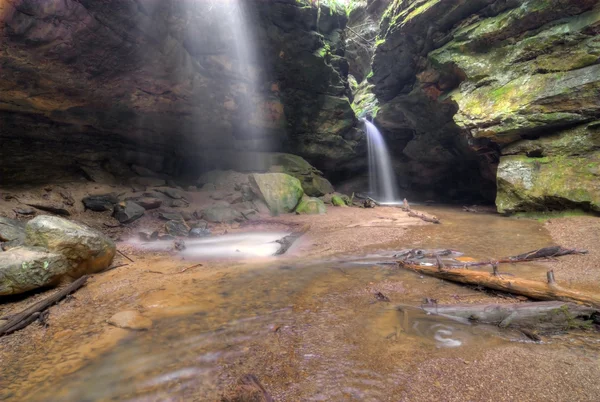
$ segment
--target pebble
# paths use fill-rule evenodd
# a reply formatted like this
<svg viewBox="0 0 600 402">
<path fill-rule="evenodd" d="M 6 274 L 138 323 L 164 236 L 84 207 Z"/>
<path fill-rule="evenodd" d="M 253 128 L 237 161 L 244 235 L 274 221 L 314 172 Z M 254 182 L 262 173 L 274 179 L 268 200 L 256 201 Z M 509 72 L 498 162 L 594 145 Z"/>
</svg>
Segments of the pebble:
<svg viewBox="0 0 600 402">
<path fill-rule="evenodd" d="M 143 316 L 138 312 L 134 310 L 125 310 L 117 313 L 111 317 L 108 321 L 109 324 L 120 328 L 135 330 L 146 330 L 152 327 L 153 322 L 149 319 Z"/>
</svg>

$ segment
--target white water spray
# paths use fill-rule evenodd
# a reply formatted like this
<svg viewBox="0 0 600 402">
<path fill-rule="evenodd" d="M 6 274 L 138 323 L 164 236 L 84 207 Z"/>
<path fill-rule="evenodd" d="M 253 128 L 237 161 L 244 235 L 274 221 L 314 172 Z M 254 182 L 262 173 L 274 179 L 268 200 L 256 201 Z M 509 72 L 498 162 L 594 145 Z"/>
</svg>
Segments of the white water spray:
<svg viewBox="0 0 600 402">
<path fill-rule="evenodd" d="M 390 204 L 399 203 L 399 198 L 397 188 L 396 179 L 388 150 L 382 135 L 375 125 L 363 117 L 366 128 L 368 145 L 368 154 L 369 176 L 370 192 L 373 198 L 384 204 Z"/>
</svg>

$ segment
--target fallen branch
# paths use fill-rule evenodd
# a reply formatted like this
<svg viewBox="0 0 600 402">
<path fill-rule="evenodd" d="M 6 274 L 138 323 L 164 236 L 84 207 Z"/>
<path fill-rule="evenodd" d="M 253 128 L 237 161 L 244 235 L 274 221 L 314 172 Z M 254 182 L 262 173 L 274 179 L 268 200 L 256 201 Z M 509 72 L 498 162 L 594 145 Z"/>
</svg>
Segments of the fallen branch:
<svg viewBox="0 0 600 402">
<path fill-rule="evenodd" d="M 84 285 L 89 277 L 88 275 L 84 275 L 66 287 L 45 299 L 27 308 L 21 312 L 11 316 L 11 318 L 4 324 L 0 328 L 0 336 L 4 336 L 23 328 L 35 321 L 39 317 L 42 312 L 68 295 L 74 292 Z"/>
<path fill-rule="evenodd" d="M 123 264 L 119 264 L 114 266 L 108 267 L 108 268 L 104 270 L 99 272 L 100 273 L 104 273 L 124 266 L 128 266 L 130 264 L 125 263 Z"/>
<path fill-rule="evenodd" d="M 287 251 L 292 245 L 295 241 L 307 232 L 310 228 L 310 226 L 306 225 L 297 231 L 293 232 L 289 235 L 286 236 L 279 240 L 276 240 L 277 243 L 281 244 L 281 247 L 273 255 L 276 256 L 282 255 L 287 252 Z"/>
<path fill-rule="evenodd" d="M 116 251 L 122 256 L 128 260 L 133 263 L 134 262 L 136 262 L 124 253 L 121 251 L 117 249 Z"/>
<path fill-rule="evenodd" d="M 438 268 L 438 266 L 428 266 L 412 264 L 405 261 L 398 261 L 399 267 L 409 269 L 424 275 L 432 276 L 437 278 L 459 283 L 484 287 L 492 289 L 525 296 L 535 300 L 557 300 L 578 303 L 592 306 L 596 308 L 600 308 L 600 295 L 596 294 L 590 294 L 563 288 L 555 284 L 516 278 L 507 279 L 499 275 L 494 275 L 487 272 L 464 269 L 456 269 Z"/>
<path fill-rule="evenodd" d="M 183 273 L 190 269 L 201 266 L 203 266 L 203 264 L 199 263 L 194 265 L 193 265 L 185 268 L 178 272 L 179 273 Z"/>
<path fill-rule="evenodd" d="M 505 328 L 507 327 L 537 329 L 546 331 L 559 330 L 583 326 L 597 311 L 596 309 L 571 303 L 555 301 L 535 302 L 508 304 L 465 304 L 420 306 L 425 312 L 451 318 L 455 317 L 477 322 L 495 325 Z"/>
<path fill-rule="evenodd" d="M 424 214 L 416 212 L 409 210 L 408 215 L 409 217 L 413 217 L 418 218 L 426 222 L 428 222 L 436 224 L 441 224 L 441 221 L 436 217 L 430 217 Z"/>
</svg>

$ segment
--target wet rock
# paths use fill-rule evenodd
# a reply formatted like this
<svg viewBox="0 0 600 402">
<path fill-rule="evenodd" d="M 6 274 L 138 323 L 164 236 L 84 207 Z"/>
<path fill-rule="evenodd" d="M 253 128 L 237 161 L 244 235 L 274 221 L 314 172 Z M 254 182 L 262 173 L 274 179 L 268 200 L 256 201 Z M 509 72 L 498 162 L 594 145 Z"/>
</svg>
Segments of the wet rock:
<svg viewBox="0 0 600 402">
<path fill-rule="evenodd" d="M 118 203 L 118 199 L 115 194 L 110 193 L 110 194 L 95 195 L 91 195 L 86 197 L 82 199 L 85 209 L 100 212 L 106 211 L 114 209 L 114 205 Z"/>
<path fill-rule="evenodd" d="M 151 328 L 153 324 L 151 320 L 143 316 L 138 312 L 134 310 L 129 310 L 125 311 L 122 311 L 115 314 L 108 320 L 108 323 L 119 328 L 135 330 L 147 330 Z"/>
<path fill-rule="evenodd" d="M 245 220 L 244 216 L 238 211 L 229 206 L 221 205 L 217 205 L 205 209 L 201 211 L 201 217 L 207 221 L 211 222 L 220 223 L 226 223 L 241 222 Z"/>
<path fill-rule="evenodd" d="M 145 209 L 145 210 L 149 210 L 159 208 L 163 203 L 164 202 L 160 199 L 151 197 L 131 197 L 126 199 L 126 201 L 131 201 L 139 205 Z"/>
<path fill-rule="evenodd" d="M 267 205 L 272 215 L 278 215 L 282 213 L 288 213 L 294 211 L 303 195 L 303 190 L 299 180 L 289 175 L 281 173 L 267 173 L 263 174 L 252 174 L 248 176 L 253 190 Z"/>
<path fill-rule="evenodd" d="M 18 247 L 0 254 L 0 295 L 8 295 L 17 294 L 39 288 L 56 284 L 60 279 L 71 271 L 72 266 L 69 260 L 64 256 L 58 253 L 50 252 L 42 248 L 36 248 Z"/>
<path fill-rule="evenodd" d="M 299 204 L 296 209 L 296 214 L 322 214 L 326 213 L 326 207 L 322 200 L 315 198 L 310 198 L 306 197 L 308 198 L 302 200 Z"/>
<path fill-rule="evenodd" d="M 38 202 L 34 203 L 27 203 L 26 205 L 33 207 L 40 210 L 52 213 L 57 215 L 64 216 L 70 216 L 70 212 L 65 208 L 64 204 L 55 203 L 51 202 Z"/>
<path fill-rule="evenodd" d="M 197 228 L 200 229 L 207 229 L 208 227 L 208 223 L 205 221 L 199 220 L 201 221 L 197 221 L 189 225 L 193 229 Z"/>
<path fill-rule="evenodd" d="M 26 225 L 26 237 L 24 242 L 25 246 L 43 247 L 52 252 L 60 253 L 68 259 L 71 265 L 69 276 L 76 278 L 82 275 L 94 273 L 107 268 L 111 263 L 116 252 L 116 246 L 110 238 L 95 230 L 82 224 L 76 223 L 59 217 L 42 215 L 30 220 Z"/>
<path fill-rule="evenodd" d="M 160 234 L 156 231 L 151 232 L 149 231 L 141 231 L 139 232 L 138 233 L 138 238 L 143 241 L 154 241 L 158 239 Z"/>
<path fill-rule="evenodd" d="M 167 233 L 173 236 L 180 237 L 185 237 L 189 235 L 190 229 L 187 225 L 183 220 L 172 220 L 165 223 L 165 229 Z"/>
<path fill-rule="evenodd" d="M 0 217 L 0 242 L 23 241 L 25 237 L 25 223 L 20 221 L 4 217 Z"/>
<path fill-rule="evenodd" d="M 183 222 L 184 220 L 183 216 L 179 213 L 162 211 L 158 213 L 159 218 L 166 220 L 181 221 Z"/>
<path fill-rule="evenodd" d="M 130 223 L 140 218 L 144 215 L 145 209 L 141 206 L 131 201 L 124 201 L 126 202 L 121 202 L 115 205 L 113 215 L 120 223 L 125 224 Z"/>
<path fill-rule="evenodd" d="M 189 232 L 189 237 L 194 238 L 199 238 L 206 237 L 211 235 L 211 231 L 207 228 L 194 227 L 196 228 L 192 228 Z"/>
<path fill-rule="evenodd" d="M 20 215 L 33 215 L 35 214 L 35 210 L 31 208 L 17 208 L 13 209 L 13 211 Z"/>
<path fill-rule="evenodd" d="M 185 197 L 182 191 L 172 188 L 159 188 L 155 190 L 157 191 L 164 194 L 173 199 L 178 200 L 179 200 Z"/>
</svg>

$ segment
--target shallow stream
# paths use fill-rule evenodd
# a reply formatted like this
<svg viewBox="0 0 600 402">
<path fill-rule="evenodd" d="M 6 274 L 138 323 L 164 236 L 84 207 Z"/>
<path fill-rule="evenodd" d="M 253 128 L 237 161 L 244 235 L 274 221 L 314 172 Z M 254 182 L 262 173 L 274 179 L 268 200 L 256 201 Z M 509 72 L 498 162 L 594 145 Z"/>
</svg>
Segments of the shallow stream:
<svg viewBox="0 0 600 402">
<path fill-rule="evenodd" d="M 552 239 L 537 221 L 510 219 L 491 214 L 473 214 L 446 208 L 426 208 L 442 219 L 443 224 L 410 228 L 405 241 L 387 250 L 367 250 L 368 255 L 342 256 L 316 261 L 307 256 L 300 261 L 275 260 L 261 267 L 219 280 L 199 283 L 196 296 L 192 295 L 190 313 L 158 320 L 150 331 L 132 333 L 114 348 L 56 384 L 44 384 L 31 399 L 42 401 L 76 401 L 121 400 L 131 401 L 216 400 L 235 379 L 246 373 L 253 373 L 281 400 L 337 401 L 341 400 L 366 401 L 396 400 L 405 391 L 411 375 L 424 362 L 438 358 L 476 360 L 487 350 L 511 344 L 521 347 L 552 348 L 567 341 L 559 337 L 546 339 L 546 344 L 532 346 L 521 333 L 482 325 L 472 325 L 428 315 L 412 309 L 396 310 L 395 305 L 419 306 L 426 297 L 448 302 L 498 301 L 475 290 L 401 270 L 390 264 L 394 251 L 407 248 L 453 248 L 477 259 L 514 255 L 552 244 Z M 521 264 L 504 269 L 520 276 L 543 280 L 545 276 L 544 264 Z M 378 291 L 389 297 L 390 302 L 378 301 L 374 296 Z"/>
</svg>

